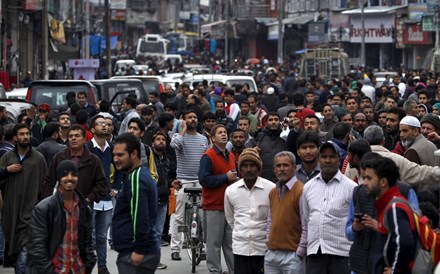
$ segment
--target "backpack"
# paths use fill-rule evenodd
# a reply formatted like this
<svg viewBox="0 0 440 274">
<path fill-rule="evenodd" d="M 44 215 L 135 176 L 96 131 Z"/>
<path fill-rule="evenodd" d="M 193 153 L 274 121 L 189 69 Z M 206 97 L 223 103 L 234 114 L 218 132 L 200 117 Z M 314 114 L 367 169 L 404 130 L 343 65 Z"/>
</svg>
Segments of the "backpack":
<svg viewBox="0 0 440 274">
<path fill-rule="evenodd" d="M 398 197 L 394 197 L 388 204 L 386 208 L 390 207 L 392 203 L 396 203 L 395 202 L 404 204 L 408 208 L 410 213 L 413 217 L 416 231 L 418 236 L 417 243 L 417 247 L 414 264 L 411 274 L 428 274 L 433 273 L 435 267 L 440 260 L 440 239 L 436 232 L 429 227 L 428 222 L 428 218 L 425 216 L 419 217 L 418 215 L 412 208 L 408 201 Z M 388 230 L 388 224 L 385 217 L 384 221 L 384 225 Z"/>
</svg>

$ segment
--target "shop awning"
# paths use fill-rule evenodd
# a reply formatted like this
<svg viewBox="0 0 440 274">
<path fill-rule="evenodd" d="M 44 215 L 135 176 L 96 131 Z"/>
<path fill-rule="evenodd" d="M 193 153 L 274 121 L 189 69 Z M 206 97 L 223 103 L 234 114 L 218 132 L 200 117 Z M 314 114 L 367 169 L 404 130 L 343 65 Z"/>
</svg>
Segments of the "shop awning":
<svg viewBox="0 0 440 274">
<path fill-rule="evenodd" d="M 406 5 L 402 5 L 398 6 L 379 6 L 365 7 L 364 10 L 364 14 L 384 13 L 386 13 L 388 14 L 396 12 L 396 10 L 400 9 L 405 8 L 408 6 Z M 342 12 L 342 14 L 349 15 L 357 15 L 362 13 L 362 9 L 361 8 L 357 8 L 355 9 L 347 10 Z"/>
<path fill-rule="evenodd" d="M 282 21 L 284 25 L 291 25 L 289 24 L 297 25 L 301 25 L 306 24 L 312 21 L 313 20 L 315 15 L 311 14 L 306 14 L 308 15 L 303 15 L 295 17 L 287 18 L 283 19 L 283 21 Z"/>
<path fill-rule="evenodd" d="M 256 17 L 255 19 L 257 23 L 266 25 L 266 26 L 271 24 L 272 23 L 276 22 L 279 19 L 275 18 L 261 17 Z"/>
<path fill-rule="evenodd" d="M 204 35 L 209 33 L 211 38 L 220 39 L 224 39 L 225 37 L 227 21 L 225 20 L 221 20 L 207 24 L 201 25 L 201 33 Z M 230 21 L 229 26 L 229 38 L 237 38 L 236 23 L 235 21 Z"/>
</svg>

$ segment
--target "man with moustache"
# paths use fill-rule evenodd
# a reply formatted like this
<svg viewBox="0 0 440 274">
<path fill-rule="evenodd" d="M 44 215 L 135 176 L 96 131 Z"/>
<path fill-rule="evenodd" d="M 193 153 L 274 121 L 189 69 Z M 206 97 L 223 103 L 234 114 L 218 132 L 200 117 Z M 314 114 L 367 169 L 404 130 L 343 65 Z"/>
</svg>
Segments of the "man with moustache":
<svg viewBox="0 0 440 274">
<path fill-rule="evenodd" d="M 215 104 L 215 113 L 217 121 L 217 124 L 223 124 L 227 128 L 228 132 L 231 132 L 234 126 L 234 121 L 231 117 L 227 116 L 227 114 L 224 101 L 217 101 Z"/>
<path fill-rule="evenodd" d="M 255 148 L 248 148 L 243 151 L 238 161 L 238 168 L 241 175 L 242 179 L 227 187 L 224 199 L 224 206 L 226 219 L 232 230 L 232 246 L 234 257 L 234 272 L 242 274 L 257 274 L 264 273 L 264 257 L 266 252 L 267 226 L 267 222 L 269 203 L 269 194 L 275 186 L 273 183 L 260 177 L 259 173 L 262 167 L 262 162 Z"/>
<path fill-rule="evenodd" d="M 57 180 L 59 184 L 55 195 L 49 197 L 37 204 L 33 210 L 29 228 L 28 261 L 28 269 L 29 273 L 60 273 L 64 271 L 71 273 L 91 273 L 96 263 L 96 256 L 94 252 L 92 241 L 92 214 L 83 196 L 76 188 L 78 181 L 78 170 L 74 162 L 68 160 L 64 160 L 57 166 Z M 72 261 L 67 259 L 72 257 Z"/>
<path fill-rule="evenodd" d="M 154 274 L 160 259 L 160 241 L 155 226 L 157 215 L 157 190 L 156 183 L 151 176 L 147 166 L 142 164 L 141 159 L 141 144 L 138 138 L 128 132 L 117 137 L 114 144 L 113 157 L 116 169 L 127 174 L 129 181 L 123 184 L 121 193 L 119 193 L 112 220 L 114 249 L 119 253 L 116 263 L 119 273 L 131 273 Z"/>
<path fill-rule="evenodd" d="M 349 251 L 351 244 L 345 237 L 345 227 L 350 199 L 356 183 L 349 179 L 339 171 L 340 152 L 338 146 L 331 142 L 326 142 L 319 148 L 319 161 L 321 172 L 304 186 L 303 193 L 303 202 L 307 233 L 307 274 L 319 274 L 323 273 L 334 274 L 349 274 L 350 272 L 348 263 L 349 259 Z"/>
<path fill-rule="evenodd" d="M 268 232 L 267 248 L 264 265 L 266 274 L 288 273 L 289 274 L 300 274 L 305 273 L 305 260 L 307 245 L 307 231 L 302 199 L 304 184 L 295 177 L 296 166 L 295 165 L 296 160 L 294 154 L 288 151 L 284 151 L 275 155 L 274 160 L 274 168 L 278 181 L 275 188 L 271 190 L 269 196 L 270 203 L 267 232 Z"/>
<path fill-rule="evenodd" d="M 436 166 L 438 165 L 438 161 L 434 155 L 434 151 L 438 149 L 433 143 L 424 137 L 421 133 L 421 127 L 420 123 L 418 119 L 412 116 L 405 116 L 400 122 L 400 127 L 399 125 L 401 143 L 405 150 L 404 157 L 409 160 L 420 165 Z"/>
<path fill-rule="evenodd" d="M 13 133 L 16 144 L 15 148 L 4 154 L 0 159 L 0 167 L 1 175 L 0 186 L 4 188 L 3 196 L 4 200 L 1 223 L 6 243 L 5 256 L 11 258 L 15 263 L 15 273 L 24 274 L 27 251 L 26 246 L 28 239 L 28 227 L 31 217 L 31 212 L 34 205 L 37 204 L 43 183 L 47 168 L 43 155 L 37 151 L 32 149 L 30 142 L 30 130 L 26 124 L 19 123 L 14 126 Z"/>
<path fill-rule="evenodd" d="M 71 125 L 71 121 L 70 114 L 67 112 L 60 112 L 58 116 L 58 120 L 57 122 L 60 126 L 61 131 L 60 132 L 60 137 L 61 141 L 63 144 L 67 144 L 68 140 L 68 136 L 67 133 L 68 129 Z"/>
<path fill-rule="evenodd" d="M 399 124 L 402 119 L 406 116 L 406 114 L 404 110 L 400 108 L 392 108 L 387 111 L 386 121 L 385 142 L 384 147 L 391 151 L 395 148 L 396 144 L 400 141 L 399 132 Z"/>
<path fill-rule="evenodd" d="M 232 147 L 231 148 L 230 150 L 228 149 L 234 156 L 237 162 L 245 147 L 246 137 L 246 136 L 244 131 L 240 129 L 235 129 L 230 135 L 230 141 L 228 144 L 230 143 Z"/>
<path fill-rule="evenodd" d="M 107 182 L 100 159 L 95 155 L 89 151 L 85 145 L 86 139 L 85 129 L 81 126 L 76 124 L 70 127 L 68 133 L 69 146 L 63 151 L 56 154 L 53 159 L 48 171 L 44 182 L 42 198 L 48 197 L 52 195 L 56 182 L 56 170 L 59 163 L 64 160 L 72 160 L 77 165 L 79 181 L 77 188 L 85 197 L 88 203 L 92 206 L 92 202 L 98 202 L 105 196 L 107 189 Z"/>
<path fill-rule="evenodd" d="M 223 253 L 225 258 L 229 273 L 234 273 L 234 266 L 232 248 L 232 230 L 226 220 L 224 209 L 224 194 L 228 186 L 238 180 L 235 158 L 233 154 L 226 149 L 228 138 L 226 127 L 222 124 L 218 124 L 213 127 L 210 134 L 213 146 L 205 152 L 200 161 L 200 165 L 198 173 L 199 180 L 202 187 L 202 207 L 205 212 L 206 234 L 207 258 L 206 256 L 209 273 L 222 273 L 220 249 L 223 249 Z"/>
</svg>

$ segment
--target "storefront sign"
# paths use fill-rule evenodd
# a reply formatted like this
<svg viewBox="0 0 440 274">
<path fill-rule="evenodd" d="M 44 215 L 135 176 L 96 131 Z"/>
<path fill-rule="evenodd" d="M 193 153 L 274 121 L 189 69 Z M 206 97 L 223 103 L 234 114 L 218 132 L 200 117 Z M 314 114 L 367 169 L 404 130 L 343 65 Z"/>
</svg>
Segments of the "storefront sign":
<svg viewBox="0 0 440 274">
<path fill-rule="evenodd" d="M 352 16 L 352 24 L 350 32 L 350 39 L 352 43 L 362 43 L 362 35 L 364 32 L 365 43 L 393 43 L 394 39 L 394 17 L 387 14 L 373 14 L 365 17 L 364 22 L 365 30 L 362 29 L 362 24 L 360 16 Z"/>
<path fill-rule="evenodd" d="M 431 36 L 428 32 L 423 32 L 421 26 L 416 25 L 412 25 L 407 27 L 403 29 L 403 42 L 406 44 L 412 44 L 425 45 L 430 44 L 432 43 L 431 38 L 430 40 Z"/>
</svg>

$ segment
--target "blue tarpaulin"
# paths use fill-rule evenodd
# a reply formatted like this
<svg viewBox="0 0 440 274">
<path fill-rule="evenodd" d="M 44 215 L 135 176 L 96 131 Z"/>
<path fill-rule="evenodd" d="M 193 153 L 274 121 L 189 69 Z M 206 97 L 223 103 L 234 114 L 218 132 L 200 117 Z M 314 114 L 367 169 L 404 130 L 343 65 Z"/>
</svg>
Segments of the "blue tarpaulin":
<svg viewBox="0 0 440 274">
<path fill-rule="evenodd" d="M 93 55 L 103 54 L 106 49 L 106 44 L 105 37 L 103 36 L 95 35 L 91 35 L 90 38 L 90 54 Z M 118 39 L 118 36 L 111 36 L 110 39 L 110 48 L 115 50 Z"/>
</svg>

